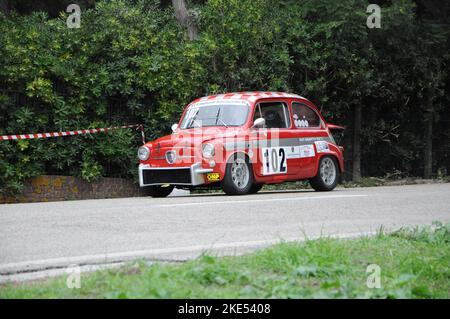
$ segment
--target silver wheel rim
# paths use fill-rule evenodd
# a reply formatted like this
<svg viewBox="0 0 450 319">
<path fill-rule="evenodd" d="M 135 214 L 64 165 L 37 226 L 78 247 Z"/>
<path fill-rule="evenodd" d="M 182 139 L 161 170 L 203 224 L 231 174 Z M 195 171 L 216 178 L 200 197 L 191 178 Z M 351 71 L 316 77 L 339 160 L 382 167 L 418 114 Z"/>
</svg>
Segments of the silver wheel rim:
<svg viewBox="0 0 450 319">
<path fill-rule="evenodd" d="M 246 162 L 242 159 L 237 158 L 232 164 L 231 170 L 231 174 L 232 180 L 236 187 L 240 188 L 241 189 L 245 188 L 248 184 L 249 180 L 249 170 Z"/>
<path fill-rule="evenodd" d="M 323 182 L 327 185 L 331 185 L 335 182 L 336 176 L 336 169 L 335 164 L 333 160 L 327 157 L 322 160 L 320 167 L 320 175 Z"/>
</svg>

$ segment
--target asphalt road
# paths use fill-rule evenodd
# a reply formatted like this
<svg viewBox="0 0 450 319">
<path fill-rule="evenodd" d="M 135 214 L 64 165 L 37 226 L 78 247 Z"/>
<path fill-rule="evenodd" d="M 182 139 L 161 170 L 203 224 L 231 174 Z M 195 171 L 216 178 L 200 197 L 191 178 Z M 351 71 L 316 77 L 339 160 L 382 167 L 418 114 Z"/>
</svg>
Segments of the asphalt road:
<svg viewBox="0 0 450 319">
<path fill-rule="evenodd" d="M 0 205 L 0 275 L 8 275 L 23 272 L 66 267 L 71 264 L 93 264 L 117 262 L 141 258 L 164 260 L 182 260 L 195 257 L 205 250 L 215 254 L 237 254 L 284 240 L 294 240 L 327 235 L 346 237 L 376 232 L 380 226 L 391 229 L 407 225 L 429 224 L 434 221 L 450 222 L 450 184 L 420 185 L 349 189 L 337 189 L 332 192 L 321 193 L 307 190 L 283 192 L 269 192 L 246 196 L 200 195 L 159 199 L 145 198 L 136 198 Z"/>
</svg>

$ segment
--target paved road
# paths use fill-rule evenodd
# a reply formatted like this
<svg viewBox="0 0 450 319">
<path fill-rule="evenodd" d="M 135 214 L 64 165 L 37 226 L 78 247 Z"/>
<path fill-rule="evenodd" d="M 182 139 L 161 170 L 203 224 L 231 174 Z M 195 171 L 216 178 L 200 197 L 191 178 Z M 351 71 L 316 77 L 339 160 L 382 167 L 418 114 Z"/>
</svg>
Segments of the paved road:
<svg viewBox="0 0 450 319">
<path fill-rule="evenodd" d="M 436 220 L 450 222 L 450 184 L 419 185 L 350 189 L 340 189 L 327 193 L 320 193 L 308 190 L 298 191 L 262 193 L 256 195 L 235 197 L 220 195 L 208 195 L 159 199 L 139 198 L 0 205 L 0 276 L 20 272 L 64 267 L 70 264 L 90 264 L 116 262 L 144 257 L 152 259 L 181 260 L 194 257 L 206 249 L 219 254 L 241 253 L 282 240 L 303 239 L 305 235 L 312 237 L 327 235 L 351 236 L 375 231 L 382 225 L 389 229 L 407 225 L 428 224 Z"/>
</svg>

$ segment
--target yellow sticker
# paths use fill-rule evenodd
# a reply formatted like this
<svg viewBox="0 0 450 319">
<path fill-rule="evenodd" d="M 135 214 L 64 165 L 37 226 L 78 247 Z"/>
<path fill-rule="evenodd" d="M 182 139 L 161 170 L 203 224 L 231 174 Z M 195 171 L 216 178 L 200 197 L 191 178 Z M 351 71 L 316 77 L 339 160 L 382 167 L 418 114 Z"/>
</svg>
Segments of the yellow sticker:
<svg viewBox="0 0 450 319">
<path fill-rule="evenodd" d="M 218 173 L 208 173 L 207 176 L 208 181 L 219 181 L 220 179 L 220 174 Z"/>
</svg>

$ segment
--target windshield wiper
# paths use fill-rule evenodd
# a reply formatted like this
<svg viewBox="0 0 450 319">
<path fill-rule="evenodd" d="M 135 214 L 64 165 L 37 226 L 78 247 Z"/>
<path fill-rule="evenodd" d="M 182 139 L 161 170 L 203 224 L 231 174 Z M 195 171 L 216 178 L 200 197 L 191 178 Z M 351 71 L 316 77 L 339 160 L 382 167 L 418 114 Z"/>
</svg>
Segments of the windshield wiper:
<svg viewBox="0 0 450 319">
<path fill-rule="evenodd" d="M 194 119 L 192 119 L 191 122 L 191 124 L 188 128 L 194 128 L 194 126 L 192 124 L 196 124 L 198 127 L 202 127 L 203 126 Z"/>
<path fill-rule="evenodd" d="M 195 114 L 192 114 L 191 120 L 190 118 L 189 121 L 189 125 L 187 125 L 187 128 L 191 128 L 195 127 L 192 125 L 197 124 L 199 128 L 203 126 L 197 122 L 196 119 L 195 119 L 199 112 L 198 108 L 197 110 L 194 110 Z"/>
<path fill-rule="evenodd" d="M 222 119 L 218 118 L 219 121 L 222 122 L 223 125 L 228 128 L 228 126 Z"/>
<path fill-rule="evenodd" d="M 217 124 L 218 119 L 221 123 L 222 122 L 223 125 L 228 128 L 228 126 L 220 117 L 220 113 L 221 109 L 219 106 L 216 116 L 216 126 Z"/>
</svg>

